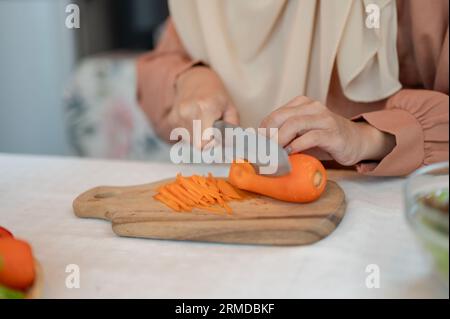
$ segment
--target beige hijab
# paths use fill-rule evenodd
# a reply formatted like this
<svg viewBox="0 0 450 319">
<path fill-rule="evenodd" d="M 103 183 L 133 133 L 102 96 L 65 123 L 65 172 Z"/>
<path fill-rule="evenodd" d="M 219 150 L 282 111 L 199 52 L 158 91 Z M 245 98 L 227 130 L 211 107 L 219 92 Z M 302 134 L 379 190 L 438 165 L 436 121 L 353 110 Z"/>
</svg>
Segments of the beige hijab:
<svg viewBox="0 0 450 319">
<path fill-rule="evenodd" d="M 366 102 L 379 100 L 387 97 L 402 87 L 398 79 L 399 68 L 396 49 L 397 27 L 395 0 L 202 0 L 169 0 L 171 15 L 178 33 L 186 49 L 193 59 L 201 60 L 212 67 L 222 78 L 240 113 L 242 126 L 256 127 L 264 116 L 296 96 L 304 95 L 325 103 L 328 92 L 332 70 L 336 66 L 345 97 L 355 101 Z M 365 9 L 368 3 L 376 3 L 380 9 L 379 28 L 367 28 L 366 23 L 367 16 Z"/>
</svg>

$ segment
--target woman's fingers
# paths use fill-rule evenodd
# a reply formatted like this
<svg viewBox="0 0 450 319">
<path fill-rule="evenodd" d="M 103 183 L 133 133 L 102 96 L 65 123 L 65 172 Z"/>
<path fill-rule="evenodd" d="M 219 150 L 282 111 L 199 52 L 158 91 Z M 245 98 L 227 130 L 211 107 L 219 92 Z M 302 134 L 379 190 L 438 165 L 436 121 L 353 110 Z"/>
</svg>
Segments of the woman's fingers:
<svg viewBox="0 0 450 319">
<path fill-rule="evenodd" d="M 212 117 L 207 117 L 206 122 L 202 121 L 202 139 L 200 145 L 200 149 L 207 150 L 215 146 L 217 142 L 214 135 L 213 131 L 209 131 L 208 129 L 214 127 L 214 122 L 220 119 L 230 124 L 239 125 L 239 114 L 236 109 L 234 105 L 230 103 L 226 108 L 222 115 L 216 114 Z M 199 149 L 198 144 L 194 143 Z M 204 131 L 208 130 L 208 132 Z"/>
<path fill-rule="evenodd" d="M 200 140 L 194 141 L 194 146 L 202 150 L 213 138 L 212 136 L 208 139 L 204 139 L 204 132 L 209 128 L 213 127 L 214 122 L 222 118 L 224 113 L 223 112 L 223 107 L 218 104 L 210 104 L 201 109 L 202 111 L 198 120 L 200 120 L 202 137 Z"/>
<path fill-rule="evenodd" d="M 260 125 L 264 128 L 278 128 L 278 142 L 290 153 L 296 153 L 303 152 L 311 154 L 323 160 L 333 159 L 343 165 L 350 166 L 366 159 L 379 160 L 389 153 L 395 145 L 395 137 L 382 132 L 366 123 L 356 123 L 342 116 L 332 112 L 324 105 L 317 101 L 312 101 L 304 97 L 297 97 L 282 107 L 276 110 L 266 117 Z"/>
<path fill-rule="evenodd" d="M 282 124 L 292 117 L 306 115 L 311 115 L 316 114 L 322 112 L 324 108 L 321 103 L 317 102 L 312 102 L 308 99 L 298 100 L 300 101 L 304 101 L 304 104 L 296 105 L 292 105 L 288 104 L 276 110 L 270 114 L 261 122 L 260 127 L 267 128 L 280 128 Z"/>
<path fill-rule="evenodd" d="M 199 149 L 203 148 L 210 140 L 203 141 L 202 137 L 205 130 L 213 125 L 214 122 L 222 117 L 223 111 L 224 108 L 217 104 L 215 100 L 199 100 L 182 103 L 175 106 L 168 115 L 168 118 L 173 128 L 183 127 L 189 130 L 190 135 L 189 142 L 193 144 L 193 146 Z M 195 136 L 194 131 L 196 130 L 201 132 L 201 136 Z M 201 125 L 198 127 L 194 127 L 194 125 Z M 200 122 L 193 122 L 197 120 Z"/>
<path fill-rule="evenodd" d="M 219 99 L 208 101 L 200 102 L 200 111 L 196 119 L 200 120 L 201 126 L 202 137 L 201 141 L 194 141 L 194 146 L 201 149 L 205 148 L 206 145 L 210 143 L 214 136 L 204 136 L 204 132 L 208 129 L 213 127 L 215 121 L 222 119 L 226 122 L 231 124 L 238 125 L 239 123 L 239 115 L 234 105 L 230 103 L 224 104 L 224 102 Z"/>
<path fill-rule="evenodd" d="M 223 115 L 223 120 L 228 123 L 236 125 L 239 125 L 240 120 L 239 118 L 239 114 L 235 106 L 231 104 L 229 104 L 225 111 Z"/>
<path fill-rule="evenodd" d="M 206 67 L 194 67 L 184 72 L 177 78 L 176 85 L 176 92 L 173 105 L 167 116 L 167 122 L 172 129 L 177 128 L 185 128 L 189 130 L 191 142 L 198 148 L 202 147 L 210 141 L 205 141 L 200 137 L 194 137 L 194 132 L 201 132 L 202 137 L 208 128 L 211 128 L 216 120 L 222 119 L 234 124 L 239 124 L 239 117 L 235 108 L 219 76 L 213 71 Z M 211 135 L 209 131 L 205 133 L 206 140 Z M 194 122 L 196 120 L 201 122 Z"/>
<path fill-rule="evenodd" d="M 286 147 L 286 151 L 290 154 L 294 153 L 298 153 L 315 148 L 319 148 L 324 151 L 328 153 L 328 143 L 329 137 L 325 130 L 311 130 L 301 136 L 297 138 L 293 141 Z"/>
<path fill-rule="evenodd" d="M 302 135 L 311 130 L 323 129 L 323 130 L 328 128 L 327 126 L 328 122 L 326 117 L 322 114 L 315 114 L 313 115 L 307 115 L 295 116 L 291 117 L 284 122 L 281 126 L 278 132 L 278 143 L 283 146 L 287 145 L 293 140 L 297 137 Z"/>
</svg>

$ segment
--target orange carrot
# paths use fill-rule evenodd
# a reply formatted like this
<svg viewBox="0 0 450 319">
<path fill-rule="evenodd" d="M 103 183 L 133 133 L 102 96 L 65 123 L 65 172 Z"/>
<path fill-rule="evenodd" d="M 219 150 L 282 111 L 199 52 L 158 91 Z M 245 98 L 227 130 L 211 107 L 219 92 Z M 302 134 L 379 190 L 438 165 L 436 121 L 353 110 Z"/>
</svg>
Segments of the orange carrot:
<svg viewBox="0 0 450 319">
<path fill-rule="evenodd" d="M 188 205 L 193 206 L 195 206 L 196 202 L 194 198 L 192 198 L 192 195 L 182 187 L 180 185 L 176 184 L 170 184 L 172 185 L 167 185 L 169 186 L 172 193 L 177 193 L 186 201 Z"/>
<path fill-rule="evenodd" d="M 178 204 L 183 210 L 187 211 L 191 211 L 191 208 L 185 203 L 181 200 L 176 197 L 169 192 L 166 187 L 163 187 L 160 191 L 161 194 L 172 201 Z"/>
<path fill-rule="evenodd" d="M 214 198 L 211 197 L 206 190 L 201 187 L 200 185 L 193 181 L 195 180 L 191 177 L 191 178 L 186 180 L 187 184 L 200 194 L 201 194 L 201 196 L 205 197 L 206 201 L 211 202 L 209 203 L 214 203 Z"/>
<path fill-rule="evenodd" d="M 153 198 L 163 203 L 169 207 L 176 211 L 180 211 L 180 207 L 174 202 L 168 199 L 162 195 L 161 194 L 157 194 L 153 196 Z"/>
<path fill-rule="evenodd" d="M 207 204 L 206 202 L 202 200 L 202 198 L 203 196 L 195 191 L 189 188 L 186 188 L 184 185 L 180 184 L 178 185 L 183 188 L 190 196 L 196 203 L 203 203 Z"/>
<path fill-rule="evenodd" d="M 195 206 L 195 204 L 189 197 L 185 197 L 182 192 L 181 192 L 175 188 L 176 184 L 167 184 L 165 188 L 168 192 L 182 202 L 189 206 Z"/>
<path fill-rule="evenodd" d="M 24 241 L 12 238 L 2 238 L 0 241 L 0 285 L 3 285 L 13 289 L 23 290 L 29 287 L 34 282 L 35 276 L 35 269 L 33 256 L 31 247 Z"/>
<path fill-rule="evenodd" d="M 191 180 L 186 178 L 182 176 L 179 176 L 177 179 L 181 185 L 182 185 L 188 190 L 195 193 L 200 196 L 200 199 L 203 195 L 202 192 L 198 190 L 198 189 L 195 184 Z"/>
<path fill-rule="evenodd" d="M 289 157 L 292 169 L 291 173 L 285 176 L 273 177 L 269 177 L 258 175 L 251 164 L 245 162 L 235 163 L 232 164 L 229 175 L 229 182 L 237 188 L 257 193 L 281 200 L 292 202 L 310 202 L 319 198 L 324 191 L 327 181 L 326 171 L 320 161 L 311 156 L 300 154 L 296 154 Z"/>
<path fill-rule="evenodd" d="M 209 178 L 206 182 L 208 188 L 209 188 L 217 193 L 221 194 L 220 193 L 220 189 L 217 186 L 216 182 L 214 181 L 210 181 Z"/>
<path fill-rule="evenodd" d="M 196 175 L 189 177 L 183 177 L 181 174 L 177 174 L 175 181 L 162 186 L 157 190 L 157 194 L 152 197 L 176 211 L 190 211 L 194 208 L 205 211 L 224 214 L 225 213 L 231 214 L 233 209 L 226 203 L 229 201 L 243 198 L 239 194 L 236 189 L 224 180 L 214 178 L 210 172 L 207 177 Z"/>
<path fill-rule="evenodd" d="M 208 175 L 207 180 L 213 184 L 217 183 L 216 182 L 216 180 L 211 173 L 208 173 Z"/>
<path fill-rule="evenodd" d="M 222 193 L 231 198 L 235 199 L 239 199 L 241 198 L 239 195 L 230 184 L 223 180 L 218 180 L 217 183 L 217 185 Z"/>
</svg>

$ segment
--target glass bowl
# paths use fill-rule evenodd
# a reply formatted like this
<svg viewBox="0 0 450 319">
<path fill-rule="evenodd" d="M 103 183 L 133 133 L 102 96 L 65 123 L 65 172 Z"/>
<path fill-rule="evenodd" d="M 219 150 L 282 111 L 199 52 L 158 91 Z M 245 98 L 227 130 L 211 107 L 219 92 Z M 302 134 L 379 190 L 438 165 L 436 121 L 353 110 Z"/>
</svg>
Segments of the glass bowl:
<svg viewBox="0 0 450 319">
<path fill-rule="evenodd" d="M 449 283 L 449 211 L 448 207 L 449 193 L 449 162 L 444 162 L 427 166 L 419 169 L 410 175 L 406 181 L 404 191 L 406 207 L 406 215 L 408 221 L 425 250 L 432 259 L 438 274 L 442 280 L 448 287 Z"/>
</svg>

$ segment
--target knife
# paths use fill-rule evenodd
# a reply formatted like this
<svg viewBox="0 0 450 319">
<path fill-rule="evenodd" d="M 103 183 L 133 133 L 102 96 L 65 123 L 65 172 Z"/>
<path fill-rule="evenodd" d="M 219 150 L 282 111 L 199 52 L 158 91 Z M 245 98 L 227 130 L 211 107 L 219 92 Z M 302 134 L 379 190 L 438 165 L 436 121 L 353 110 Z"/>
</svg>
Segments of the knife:
<svg viewBox="0 0 450 319">
<path fill-rule="evenodd" d="M 263 175 L 280 176 L 289 174 L 291 170 L 288 154 L 276 141 L 258 133 L 253 129 L 244 129 L 238 126 L 219 120 L 214 122 L 213 127 L 219 130 L 221 134 L 221 140 L 215 142 L 220 144 L 222 148 L 225 159 L 231 161 L 242 159 L 249 161 L 254 167 L 257 173 Z M 262 145 L 265 145 L 265 155 L 261 147 Z M 232 131 L 234 136 L 230 137 Z"/>
</svg>

